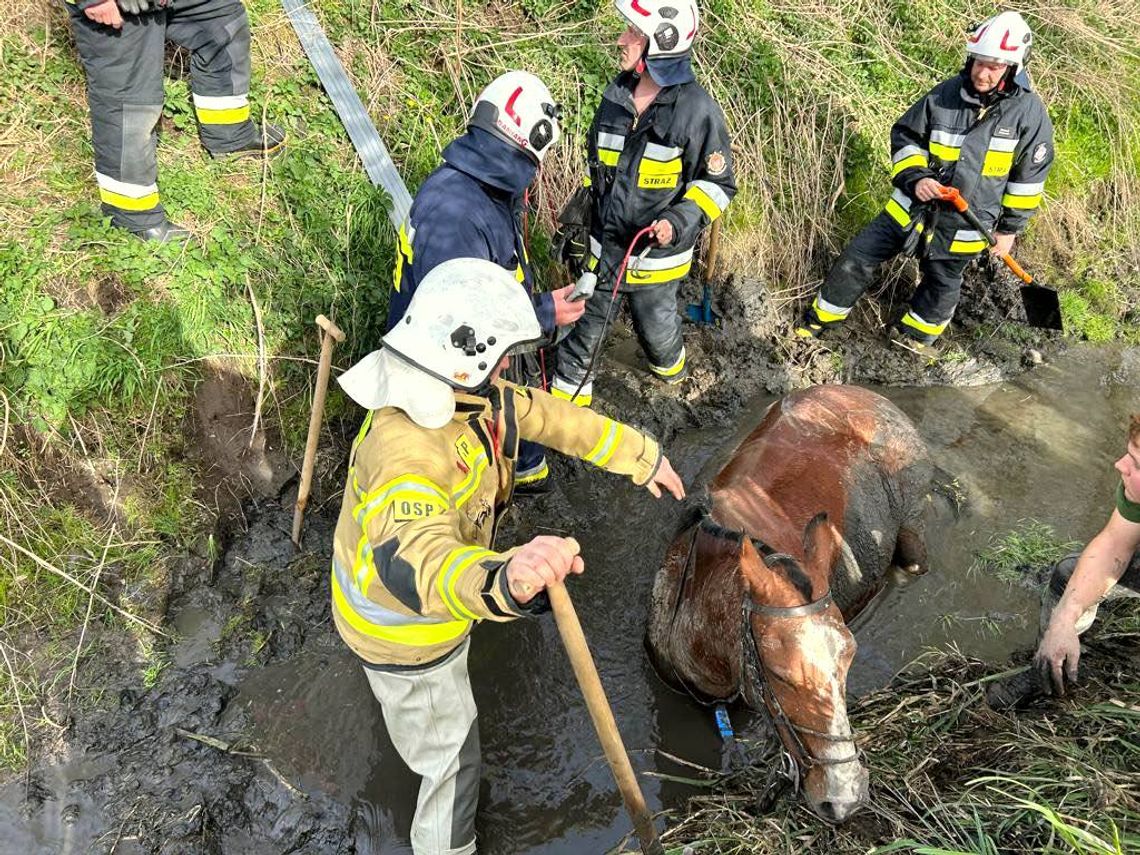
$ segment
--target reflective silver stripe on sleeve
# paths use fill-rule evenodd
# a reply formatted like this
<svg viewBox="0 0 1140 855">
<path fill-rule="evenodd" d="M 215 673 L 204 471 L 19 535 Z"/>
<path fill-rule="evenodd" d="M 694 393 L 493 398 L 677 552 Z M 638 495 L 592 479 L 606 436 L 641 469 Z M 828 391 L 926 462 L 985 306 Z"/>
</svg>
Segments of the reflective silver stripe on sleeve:
<svg viewBox="0 0 1140 855">
<path fill-rule="evenodd" d="M 403 614 L 387 608 L 365 597 L 352 582 L 352 578 L 340 561 L 334 558 L 333 567 L 341 591 L 355 612 L 370 623 L 381 626 L 396 626 L 450 623 L 452 619 L 443 619 L 413 614 Z"/>
<path fill-rule="evenodd" d="M 911 198 L 905 193 L 897 188 L 892 191 L 891 199 L 897 203 L 903 210 L 909 212 L 912 204 Z"/>
<path fill-rule="evenodd" d="M 906 158 L 916 155 L 927 157 L 928 155 L 927 151 L 919 146 L 915 145 L 907 145 L 895 152 L 892 158 L 892 163 L 897 163 Z"/>
<path fill-rule="evenodd" d="M 960 148 L 965 140 L 965 135 L 938 130 L 933 130 L 930 134 L 930 142 L 935 143 L 949 147 Z"/>
<path fill-rule="evenodd" d="M 712 182 L 701 180 L 696 180 L 689 183 L 689 187 L 697 187 L 709 197 L 717 206 L 722 212 L 730 205 L 730 199 L 720 186 Z"/>
<path fill-rule="evenodd" d="M 1044 182 L 1030 183 L 1010 182 L 1006 184 L 1005 191 L 1007 194 L 1023 196 L 1031 196 L 1043 193 L 1044 187 Z"/>
<path fill-rule="evenodd" d="M 984 241 L 986 240 L 978 230 L 957 230 L 954 235 L 953 241 L 969 242 Z"/>
<path fill-rule="evenodd" d="M 622 150 L 624 146 L 625 138 L 624 136 L 604 132 L 600 132 L 598 136 L 597 145 L 598 149 Z"/>
</svg>

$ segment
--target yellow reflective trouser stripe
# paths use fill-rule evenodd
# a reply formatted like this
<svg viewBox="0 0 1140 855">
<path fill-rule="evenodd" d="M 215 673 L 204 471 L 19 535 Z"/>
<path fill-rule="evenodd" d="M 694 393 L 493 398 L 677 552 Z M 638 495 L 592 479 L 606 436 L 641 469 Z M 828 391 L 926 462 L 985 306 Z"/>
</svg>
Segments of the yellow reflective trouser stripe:
<svg viewBox="0 0 1140 855">
<path fill-rule="evenodd" d="M 155 208 L 159 204 L 160 198 L 158 191 L 139 197 L 129 197 L 100 187 L 99 191 L 102 202 L 124 210 L 137 211 L 142 211 Z"/>
<path fill-rule="evenodd" d="M 238 124 L 248 120 L 250 116 L 250 107 L 246 105 L 241 107 L 222 109 L 213 109 L 196 107 L 196 112 L 199 122 L 203 124 L 223 125 Z"/>
<path fill-rule="evenodd" d="M 682 347 L 682 352 L 678 358 L 671 366 L 665 367 L 654 366 L 651 362 L 650 367 L 654 374 L 663 377 L 670 377 L 675 376 L 681 372 L 685 366 L 686 352 Z"/>
<path fill-rule="evenodd" d="M 394 290 L 399 293 L 404 264 L 412 265 L 414 259 L 414 255 L 412 245 L 408 238 L 406 224 L 400 226 L 398 233 L 398 244 L 394 269 Z"/>
<path fill-rule="evenodd" d="M 433 623 L 412 623 L 395 626 L 387 626 L 371 622 L 355 611 L 341 588 L 335 568 L 331 574 L 333 602 L 338 614 L 352 629 L 364 635 L 392 643 L 410 646 L 427 647 L 445 643 L 463 635 L 470 626 L 471 621 L 466 619 Z"/>
<path fill-rule="evenodd" d="M 945 329 L 949 322 L 949 320 L 940 324 L 933 324 L 926 322 L 919 318 L 910 311 L 902 318 L 902 323 L 925 334 L 937 336 L 941 334 Z"/>
<path fill-rule="evenodd" d="M 987 248 L 988 243 L 985 239 L 972 241 L 953 240 L 949 247 L 949 252 L 959 254 L 977 253 Z"/>
<path fill-rule="evenodd" d="M 721 210 L 714 200 L 698 186 L 690 186 L 685 193 L 683 198 L 690 200 L 696 203 L 709 219 L 711 221 L 715 221 L 721 213 Z"/>
<path fill-rule="evenodd" d="M 440 506 L 441 511 L 449 506 L 449 497 L 440 487 L 430 480 L 421 476 L 407 475 L 391 480 L 375 490 L 365 493 L 360 490 L 354 474 L 354 484 L 360 502 L 354 507 L 353 515 L 362 526 L 394 501 L 401 497 Z"/>
<path fill-rule="evenodd" d="M 1006 193 L 1002 197 L 1001 204 L 1006 207 L 1018 209 L 1033 209 L 1039 206 L 1043 198 L 1043 194 L 1039 194 L 1023 196 Z"/>
<path fill-rule="evenodd" d="M 470 471 L 452 494 L 452 501 L 455 508 L 459 508 L 468 501 L 477 489 L 483 473 L 488 468 L 488 459 L 485 451 L 480 451 L 471 463 Z"/>
<path fill-rule="evenodd" d="M 989 177 L 998 177 L 1007 175 L 1010 171 L 1013 162 L 1014 152 L 990 150 L 986 153 L 981 175 Z"/>
<path fill-rule="evenodd" d="M 616 150 L 599 148 L 598 152 L 599 160 L 604 164 L 610 166 L 617 166 L 620 155 L 620 151 Z"/>
<path fill-rule="evenodd" d="M 894 164 L 892 168 L 891 177 L 893 178 L 906 169 L 914 167 L 924 167 L 928 165 L 928 160 L 924 155 L 916 154 L 905 158 Z"/>
<path fill-rule="evenodd" d="M 567 401 L 571 401 L 578 406 L 583 407 L 588 407 L 592 402 L 592 393 L 581 393 L 572 399 L 571 393 L 558 388 L 553 385 L 550 389 L 550 393 L 553 397 Z"/>
<path fill-rule="evenodd" d="M 691 258 L 683 263 L 674 267 L 657 270 L 628 270 L 626 277 L 627 282 L 631 284 L 653 284 L 667 282 L 684 277 L 691 268 L 692 262 Z"/>
<path fill-rule="evenodd" d="M 437 580 L 437 588 L 445 604 L 456 618 L 477 620 L 480 618 L 472 612 L 460 601 L 456 592 L 456 586 L 463 573 L 479 560 L 495 553 L 480 547 L 467 546 L 452 550 L 444 561 Z"/>
<path fill-rule="evenodd" d="M 515 477 L 514 482 L 516 486 L 534 483 L 542 480 L 549 476 L 549 467 L 545 460 L 537 470 L 525 475 Z"/>
<path fill-rule="evenodd" d="M 960 156 L 960 148 L 945 145 L 938 143 L 932 141 L 929 146 L 931 155 L 935 156 L 944 161 L 957 161 Z"/>
<path fill-rule="evenodd" d="M 832 322 L 845 320 L 850 309 L 843 313 L 836 313 L 823 308 L 820 304 L 820 299 L 817 295 L 813 302 L 812 307 L 819 320 L 826 322 Z"/>
<path fill-rule="evenodd" d="M 904 229 L 910 226 L 911 219 L 908 212 L 894 199 L 889 199 L 885 206 L 885 210 L 898 225 Z"/>
<path fill-rule="evenodd" d="M 599 263 L 599 258 L 591 255 L 588 261 L 587 267 L 591 271 L 595 271 Z"/>
<path fill-rule="evenodd" d="M 607 419 L 607 427 L 605 432 L 591 451 L 586 456 L 584 460 L 602 468 L 612 458 L 619 445 L 624 429 L 623 425 L 611 419 Z"/>
</svg>

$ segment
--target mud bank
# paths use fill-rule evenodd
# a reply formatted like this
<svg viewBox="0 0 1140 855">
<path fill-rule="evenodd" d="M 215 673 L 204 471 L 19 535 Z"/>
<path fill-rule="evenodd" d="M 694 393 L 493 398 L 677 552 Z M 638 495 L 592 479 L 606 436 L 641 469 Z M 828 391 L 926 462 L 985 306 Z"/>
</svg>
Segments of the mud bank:
<svg viewBox="0 0 1140 855">
<path fill-rule="evenodd" d="M 281 479 L 263 474 L 260 499 L 246 500 L 219 561 L 189 554 L 174 561 L 167 588 L 164 625 L 175 635 L 165 650 L 169 663 L 149 689 L 139 682 L 137 662 L 108 655 L 84 664 L 86 678 L 106 686 L 102 704 L 70 721 L 57 752 L 40 758 L 27 778 L 8 781 L 0 791 L 0 835 L 20 852 L 403 852 L 392 827 L 406 827 L 414 800 L 414 779 L 395 768 L 377 708 L 330 624 L 327 564 L 343 468 L 344 444 L 321 452 L 331 478 L 306 521 L 304 550 L 296 552 L 289 540 L 290 504 Z M 921 386 L 986 384 L 1023 371 L 1026 347 L 1049 349 L 1057 343 L 1041 334 L 993 335 L 1019 307 L 981 296 L 1002 293 L 981 279 L 968 289 L 952 338 L 961 354 L 933 366 L 888 345 L 869 320 L 890 311 L 889 301 L 870 301 L 834 341 L 804 344 L 789 338 L 789 307 L 756 282 L 731 282 L 716 291 L 720 325 L 686 329 L 692 377 L 675 388 L 650 381 L 627 323 L 618 322 L 595 391 L 599 409 L 646 427 L 667 443 L 677 466 L 690 484 L 730 438 L 744 408 L 763 396 L 822 381 Z M 511 625 L 483 645 L 484 653 L 472 668 L 484 731 L 510 732 L 520 710 L 544 711 L 579 743 L 547 782 L 527 755 L 543 742 L 486 741 L 481 852 L 534 851 L 556 837 L 567 842 L 546 852 L 603 852 L 620 838 L 620 808 L 575 701 L 576 690 L 557 653 L 553 629 L 542 621 Z M 558 459 L 554 464 L 559 486 L 551 493 L 513 509 L 504 521 L 500 543 L 546 531 L 584 531 L 621 520 L 611 541 L 599 535 L 594 561 L 617 555 L 651 568 L 635 581 L 611 573 L 599 583 L 584 621 L 589 635 L 620 626 L 622 643 L 596 652 L 624 728 L 636 709 L 651 707 L 657 717 L 630 721 L 632 750 L 650 753 L 662 740 L 660 728 L 676 732 L 695 755 L 713 763 L 718 746 L 703 712 L 655 687 L 639 652 L 650 571 L 664 548 L 676 505 L 656 504 L 578 463 Z M 540 650 L 544 661 L 506 679 L 501 664 L 521 650 Z M 213 408 L 209 424 L 225 426 L 230 415 Z M 576 833 L 577 816 L 601 818 Z M 658 788 L 657 804 L 679 800 Z M 375 768 L 377 756 L 387 757 L 383 775 Z M 351 436 L 354 424 L 335 433 Z"/>
</svg>

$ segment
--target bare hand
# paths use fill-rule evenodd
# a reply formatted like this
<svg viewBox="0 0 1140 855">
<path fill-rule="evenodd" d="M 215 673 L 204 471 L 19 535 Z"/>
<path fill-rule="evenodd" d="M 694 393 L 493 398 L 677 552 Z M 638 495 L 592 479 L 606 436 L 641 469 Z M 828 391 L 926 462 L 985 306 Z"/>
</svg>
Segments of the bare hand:
<svg viewBox="0 0 1140 855">
<path fill-rule="evenodd" d="M 994 236 L 996 241 L 995 245 L 990 248 L 990 253 L 996 256 L 1008 255 L 1011 251 L 1016 237 L 1014 234 L 1007 234 L 995 233 Z"/>
<path fill-rule="evenodd" d="M 915 195 L 917 199 L 923 202 L 928 202 L 940 198 L 941 194 L 945 188 L 939 182 L 932 178 L 924 178 L 919 180 L 915 186 Z"/>
<path fill-rule="evenodd" d="M 673 227 L 670 221 L 663 219 L 655 220 L 651 226 L 652 230 L 651 234 L 660 246 L 667 246 L 673 241 L 674 235 Z"/>
<path fill-rule="evenodd" d="M 87 7 L 83 10 L 86 17 L 98 23 L 117 29 L 121 29 L 123 21 L 120 11 L 114 0 L 102 0 L 104 1 Z"/>
<path fill-rule="evenodd" d="M 1077 679 L 1080 654 L 1079 638 L 1074 625 L 1067 621 L 1053 620 L 1050 624 L 1039 646 L 1035 656 L 1035 665 L 1043 688 L 1051 691 L 1058 696 L 1064 696 L 1066 680 L 1072 684 Z"/>
<path fill-rule="evenodd" d="M 581 317 L 585 310 L 587 300 L 579 300 L 571 303 L 567 300 L 574 288 L 573 284 L 551 292 L 553 298 L 555 319 L 555 324 L 560 327 L 573 323 Z"/>
<path fill-rule="evenodd" d="M 520 604 L 525 604 L 547 587 L 563 581 L 568 574 L 581 574 L 584 570 L 579 544 L 574 538 L 540 535 L 525 544 L 511 557 L 506 566 L 508 587 L 513 598 Z"/>
<path fill-rule="evenodd" d="M 685 489 L 679 476 L 675 471 L 666 457 L 662 456 L 659 466 L 655 474 L 646 487 L 654 497 L 661 498 L 661 487 L 669 492 L 679 501 L 685 498 Z"/>
</svg>

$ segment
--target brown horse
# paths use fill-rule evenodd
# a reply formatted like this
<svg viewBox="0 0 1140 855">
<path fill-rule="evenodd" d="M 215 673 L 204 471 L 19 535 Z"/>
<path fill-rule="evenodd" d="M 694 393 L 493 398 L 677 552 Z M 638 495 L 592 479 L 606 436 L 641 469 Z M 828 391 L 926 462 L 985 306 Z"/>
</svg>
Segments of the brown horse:
<svg viewBox="0 0 1140 855">
<path fill-rule="evenodd" d="M 908 418 L 884 397 L 858 387 L 820 386 L 790 395 L 774 404 L 709 487 L 710 505 L 690 520 L 672 544 L 655 581 L 647 641 L 655 665 L 665 680 L 710 703 L 741 697 L 753 709 L 766 710 L 786 750 L 798 767 L 808 803 L 821 818 L 842 822 L 867 798 L 867 780 L 847 717 L 845 679 L 857 645 L 846 624 L 878 593 L 892 564 L 912 573 L 924 572 L 926 561 L 921 512 L 932 473 L 924 444 Z"/>
</svg>

